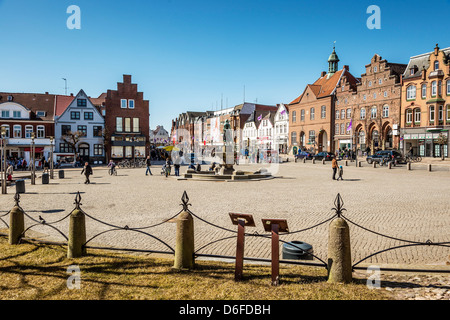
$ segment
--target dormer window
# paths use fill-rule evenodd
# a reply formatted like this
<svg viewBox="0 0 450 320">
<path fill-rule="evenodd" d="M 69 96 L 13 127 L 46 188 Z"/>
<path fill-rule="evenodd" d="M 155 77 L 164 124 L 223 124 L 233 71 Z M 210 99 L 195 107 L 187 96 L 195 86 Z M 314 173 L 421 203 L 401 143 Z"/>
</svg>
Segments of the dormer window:
<svg viewBox="0 0 450 320">
<path fill-rule="evenodd" d="M 410 74 L 411 76 L 415 74 L 415 69 L 413 68 L 410 69 Z"/>
<path fill-rule="evenodd" d="M 439 69 L 439 61 L 435 61 L 434 64 L 434 71 L 440 70 Z"/>
<path fill-rule="evenodd" d="M 21 118 L 21 111 L 13 111 L 13 118 Z"/>
<path fill-rule="evenodd" d="M 2 110 L 1 113 L 1 117 L 4 118 L 8 118 L 10 117 L 10 113 L 9 110 Z"/>
<path fill-rule="evenodd" d="M 46 112 L 44 111 L 37 111 L 36 116 L 41 118 L 46 116 Z"/>
</svg>

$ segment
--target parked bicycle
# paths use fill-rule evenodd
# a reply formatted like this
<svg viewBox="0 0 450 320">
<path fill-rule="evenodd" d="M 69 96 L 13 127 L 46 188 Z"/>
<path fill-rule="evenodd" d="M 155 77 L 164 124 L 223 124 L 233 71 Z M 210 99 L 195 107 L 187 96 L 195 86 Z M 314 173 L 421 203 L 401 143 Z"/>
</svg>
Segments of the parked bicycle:
<svg viewBox="0 0 450 320">
<path fill-rule="evenodd" d="M 409 155 L 405 157 L 406 162 L 420 162 L 422 161 L 422 157 L 416 155 L 410 156 L 412 155 Z"/>
</svg>

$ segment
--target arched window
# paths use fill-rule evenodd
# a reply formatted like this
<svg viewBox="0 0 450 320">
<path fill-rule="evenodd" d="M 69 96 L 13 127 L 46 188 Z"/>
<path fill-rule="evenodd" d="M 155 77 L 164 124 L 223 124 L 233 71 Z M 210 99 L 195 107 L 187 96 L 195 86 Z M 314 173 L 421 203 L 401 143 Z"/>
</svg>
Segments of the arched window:
<svg viewBox="0 0 450 320">
<path fill-rule="evenodd" d="M 427 86 L 426 84 L 422 84 L 422 88 L 421 86 L 422 90 L 421 89 L 422 93 L 421 95 L 424 100 L 426 98 Z"/>
<path fill-rule="evenodd" d="M 420 124 L 421 120 L 421 112 L 420 108 L 416 108 L 415 110 L 414 108 L 414 122 Z"/>
<path fill-rule="evenodd" d="M 412 100 L 416 98 L 416 86 L 412 85 L 407 88 L 407 98 L 408 100 Z"/>
<path fill-rule="evenodd" d="M 2 125 L 2 128 L 5 128 L 5 133 L 4 137 L 6 138 L 10 138 L 10 126 L 8 125 Z"/>
<path fill-rule="evenodd" d="M 14 125 L 13 128 L 13 138 L 21 138 L 22 136 L 22 126 L 20 125 Z"/>
<path fill-rule="evenodd" d="M 389 116 L 389 107 L 388 105 L 384 105 L 383 108 L 383 114 L 382 112 L 383 118 L 388 118 Z"/>
<path fill-rule="evenodd" d="M 413 111 L 412 109 L 408 109 L 407 111 L 406 109 L 406 123 L 410 124 L 411 122 L 412 124 L 413 116 Z"/>
<path fill-rule="evenodd" d="M 26 125 L 25 128 L 25 138 L 30 139 L 31 137 L 31 135 L 33 131 L 33 126 L 31 125 Z"/>
<path fill-rule="evenodd" d="M 374 119 L 377 117 L 377 109 L 375 106 L 371 108 L 371 118 Z"/>
<path fill-rule="evenodd" d="M 293 144 L 297 143 L 297 132 L 292 132 L 291 135 L 291 144 Z"/>
<path fill-rule="evenodd" d="M 292 114 L 292 122 L 295 123 L 296 121 L 296 111 L 293 111 Z"/>
<path fill-rule="evenodd" d="M 430 122 L 434 122 L 435 120 L 435 106 L 430 106 L 429 109 L 429 118 Z"/>
<path fill-rule="evenodd" d="M 326 106 L 322 106 L 321 109 L 321 118 L 324 119 L 326 118 Z"/>
<path fill-rule="evenodd" d="M 436 96 L 437 92 L 437 82 L 435 81 L 433 81 L 431 85 L 431 94 L 432 96 Z"/>
<path fill-rule="evenodd" d="M 363 120 L 366 118 L 366 112 L 365 108 L 362 108 L 360 112 L 360 119 Z"/>
</svg>

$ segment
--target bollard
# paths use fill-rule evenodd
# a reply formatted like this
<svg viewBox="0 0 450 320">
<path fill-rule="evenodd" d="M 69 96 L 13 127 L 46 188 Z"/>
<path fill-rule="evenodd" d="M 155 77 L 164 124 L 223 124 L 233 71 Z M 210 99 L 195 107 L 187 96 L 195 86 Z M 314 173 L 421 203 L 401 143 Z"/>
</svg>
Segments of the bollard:
<svg viewBox="0 0 450 320">
<path fill-rule="evenodd" d="M 345 166 L 348 166 L 348 160 L 345 161 Z"/>
<path fill-rule="evenodd" d="M 392 162 L 389 162 L 388 165 L 388 169 L 391 169 L 392 167 Z"/>
<path fill-rule="evenodd" d="M 22 180 L 16 180 L 16 193 L 21 194 L 25 193 L 25 180 L 21 179 Z"/>
<path fill-rule="evenodd" d="M 50 177 L 48 173 L 43 173 L 42 178 L 42 184 L 49 184 L 49 177 Z"/>
<path fill-rule="evenodd" d="M 65 174 L 64 170 L 59 170 L 58 175 L 59 175 L 59 179 L 64 179 L 65 178 Z"/>
<path fill-rule="evenodd" d="M 313 158 L 312 161 L 313 164 L 315 164 L 315 158 Z"/>
<path fill-rule="evenodd" d="M 175 253 L 174 264 L 175 269 L 194 269 L 194 226 L 193 219 L 190 213 L 186 211 L 181 212 L 179 216 L 176 220 L 177 224 Z"/>
<path fill-rule="evenodd" d="M 86 242 L 86 234 L 85 215 L 77 204 L 77 208 L 70 214 L 70 219 L 68 241 L 68 251 L 67 258 L 78 258 L 86 255 L 86 248 L 83 246 Z"/>
<path fill-rule="evenodd" d="M 307 157 L 303 158 L 303 163 L 306 163 L 306 158 Z"/>
<path fill-rule="evenodd" d="M 430 164 L 428 164 L 428 171 L 431 172 L 432 170 L 432 165 Z"/>
<path fill-rule="evenodd" d="M 373 164 L 373 168 L 376 168 L 377 162 L 374 161 Z"/>
<path fill-rule="evenodd" d="M 9 244 L 11 245 L 15 245 L 19 244 L 21 239 L 24 232 L 24 214 L 23 210 L 19 207 L 17 203 L 16 204 L 10 212 L 10 216 L 9 239 Z"/>
<path fill-rule="evenodd" d="M 348 223 L 342 218 L 340 217 L 333 220 L 330 225 L 329 230 L 328 253 L 328 282 L 337 283 L 348 283 L 352 281 L 351 249 L 350 242 L 350 235 Z"/>
<path fill-rule="evenodd" d="M 295 157 L 294 160 L 295 163 L 297 163 L 297 157 Z"/>
<path fill-rule="evenodd" d="M 322 161 L 323 166 L 324 165 L 326 164 L 325 159 L 322 160 Z"/>
<path fill-rule="evenodd" d="M 411 170 L 411 162 L 408 162 L 407 165 L 407 170 Z"/>
<path fill-rule="evenodd" d="M 358 163 L 358 167 L 362 167 L 361 161 L 356 162 Z"/>
</svg>

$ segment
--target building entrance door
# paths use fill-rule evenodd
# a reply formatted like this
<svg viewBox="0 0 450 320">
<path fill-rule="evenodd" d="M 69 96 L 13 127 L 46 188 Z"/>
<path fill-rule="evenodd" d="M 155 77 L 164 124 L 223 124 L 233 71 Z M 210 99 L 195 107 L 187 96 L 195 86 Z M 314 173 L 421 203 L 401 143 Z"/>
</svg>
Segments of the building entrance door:
<svg viewBox="0 0 450 320">
<path fill-rule="evenodd" d="M 83 163 L 85 162 L 89 162 L 90 158 L 89 157 L 89 145 L 85 144 L 83 144 L 79 146 L 79 154 L 81 159 Z"/>
</svg>

